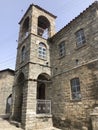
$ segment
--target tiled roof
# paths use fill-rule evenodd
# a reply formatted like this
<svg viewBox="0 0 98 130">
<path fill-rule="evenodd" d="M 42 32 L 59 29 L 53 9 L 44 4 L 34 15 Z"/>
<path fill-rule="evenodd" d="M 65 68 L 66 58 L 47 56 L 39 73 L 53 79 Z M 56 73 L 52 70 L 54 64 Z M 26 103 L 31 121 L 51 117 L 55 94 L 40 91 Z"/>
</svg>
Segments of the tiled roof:
<svg viewBox="0 0 98 130">
<path fill-rule="evenodd" d="M 11 69 L 7 68 L 8 69 L 0 70 L 0 74 L 2 72 L 6 72 L 6 71 L 10 72 L 14 74 L 15 71 Z"/>
<path fill-rule="evenodd" d="M 49 12 L 37 5 L 31 4 L 27 10 L 22 18 L 19 23 L 20 24 L 24 17 L 30 9 L 30 7 L 31 9 L 33 5 L 34 6 L 39 9 L 43 11 L 53 17 L 55 18 L 58 17 Z"/>
<path fill-rule="evenodd" d="M 64 29 L 74 22 L 77 18 L 81 17 L 81 15 L 83 15 L 89 10 L 93 7 L 96 6 L 98 6 L 98 1 L 96 1 L 90 5 L 89 6 L 88 8 L 87 8 L 76 17 L 73 19 L 66 25 L 55 34 L 52 38 L 53 38 Z"/>
</svg>

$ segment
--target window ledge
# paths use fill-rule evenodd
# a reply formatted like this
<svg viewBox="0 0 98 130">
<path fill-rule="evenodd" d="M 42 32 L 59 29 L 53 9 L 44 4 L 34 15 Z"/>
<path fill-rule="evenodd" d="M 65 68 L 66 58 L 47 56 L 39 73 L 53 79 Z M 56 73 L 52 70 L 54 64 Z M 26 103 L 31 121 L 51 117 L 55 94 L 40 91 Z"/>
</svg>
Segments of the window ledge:
<svg viewBox="0 0 98 130">
<path fill-rule="evenodd" d="M 81 102 L 83 100 L 79 99 L 71 99 L 70 102 Z"/>
<path fill-rule="evenodd" d="M 84 43 L 84 44 L 80 46 L 76 46 L 75 50 L 81 49 L 82 48 L 88 45 L 86 44 L 88 43 Z"/>
<path fill-rule="evenodd" d="M 45 59 L 40 57 L 39 57 L 37 58 L 44 61 L 47 61 L 46 57 Z"/>
<path fill-rule="evenodd" d="M 52 115 L 50 114 L 36 114 L 36 117 L 39 118 L 44 118 L 45 117 L 52 118 Z"/>
<path fill-rule="evenodd" d="M 60 57 L 60 55 L 58 59 L 59 59 L 59 60 L 64 58 L 65 56 L 66 55 Z"/>
</svg>

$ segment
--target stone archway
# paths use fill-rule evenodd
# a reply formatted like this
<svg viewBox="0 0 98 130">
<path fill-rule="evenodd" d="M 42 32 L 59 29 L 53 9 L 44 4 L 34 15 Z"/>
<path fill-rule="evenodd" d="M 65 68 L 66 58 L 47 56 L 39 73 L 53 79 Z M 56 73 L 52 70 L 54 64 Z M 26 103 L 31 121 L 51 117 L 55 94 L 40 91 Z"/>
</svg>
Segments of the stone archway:
<svg viewBox="0 0 98 130">
<path fill-rule="evenodd" d="M 11 94 L 7 97 L 6 104 L 6 113 L 10 113 L 12 101 L 12 94 Z"/>
<path fill-rule="evenodd" d="M 42 38 L 46 38 L 50 37 L 49 31 L 50 27 L 50 23 L 48 19 L 44 16 L 42 16 L 42 15 L 38 17 L 38 28 L 37 33 L 38 35 L 44 37 Z"/>
<path fill-rule="evenodd" d="M 14 113 L 15 121 L 20 122 L 21 122 L 22 117 L 22 113 L 23 99 L 23 91 L 24 85 L 25 77 L 23 73 L 22 73 L 18 76 L 17 81 L 17 83 L 15 93 L 15 108 Z"/>
<path fill-rule="evenodd" d="M 37 79 L 37 114 L 43 114 L 48 113 L 48 115 L 51 111 L 51 101 L 49 97 L 51 96 L 49 93 L 50 84 L 51 80 L 50 82 L 50 76 L 46 74 L 40 74 Z"/>
</svg>

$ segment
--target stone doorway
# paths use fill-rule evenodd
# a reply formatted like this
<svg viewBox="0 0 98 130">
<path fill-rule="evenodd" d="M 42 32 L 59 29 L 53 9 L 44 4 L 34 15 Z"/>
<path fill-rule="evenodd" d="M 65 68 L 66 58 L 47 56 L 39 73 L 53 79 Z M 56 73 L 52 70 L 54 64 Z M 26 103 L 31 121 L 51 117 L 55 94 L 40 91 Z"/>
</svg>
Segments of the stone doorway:
<svg viewBox="0 0 98 130">
<path fill-rule="evenodd" d="M 10 113 L 12 101 L 12 94 L 10 94 L 7 99 L 6 104 L 6 112 L 7 114 Z"/>
</svg>

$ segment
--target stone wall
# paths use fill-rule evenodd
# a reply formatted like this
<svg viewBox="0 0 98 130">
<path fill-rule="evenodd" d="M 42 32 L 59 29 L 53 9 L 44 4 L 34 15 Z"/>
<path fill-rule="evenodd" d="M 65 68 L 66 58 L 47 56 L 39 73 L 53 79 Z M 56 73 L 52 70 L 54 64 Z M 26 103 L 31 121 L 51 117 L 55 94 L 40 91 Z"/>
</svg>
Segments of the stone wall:
<svg viewBox="0 0 98 130">
<path fill-rule="evenodd" d="M 45 82 L 45 87 L 47 87 L 46 92 L 46 99 L 51 99 L 52 103 L 52 110 L 53 120 L 54 126 L 60 127 L 63 129 L 68 128 L 68 129 L 72 127 L 75 130 L 85 128 L 92 129 L 91 122 L 90 113 L 92 112 L 94 107 L 98 105 L 98 96 L 97 92 L 98 88 L 97 89 L 98 83 L 98 56 L 97 58 L 98 52 L 98 33 L 96 29 L 98 26 L 98 15 L 97 4 L 93 4 L 77 17 L 73 20 L 56 34 L 54 36 L 55 30 L 55 26 L 54 22 L 55 18 L 44 10 L 37 6 L 30 6 L 20 22 L 20 26 L 19 41 L 17 55 L 16 67 L 15 76 L 15 81 L 13 89 L 13 93 L 14 99 L 12 111 L 12 116 L 15 117 L 20 110 L 22 115 L 18 115 L 18 119 L 22 118 L 20 121 L 23 128 L 27 130 L 44 128 L 44 124 L 46 128 L 48 122 L 50 126 L 52 126 L 51 117 L 45 119 L 45 116 L 37 117 L 37 111 L 36 113 L 37 103 L 37 89 L 39 80 L 41 80 L 40 82 L 51 80 L 51 84 L 47 85 Z M 38 18 L 43 15 L 42 19 L 46 17 L 50 22 L 50 27 L 49 29 L 51 36 L 54 35 L 52 38 L 47 40 L 37 34 L 38 24 Z M 77 76 L 80 80 L 80 84 L 81 100 L 73 100 L 72 97 L 70 81 Z M 84 29 L 85 39 L 86 41 L 84 45 L 79 48 L 76 45 L 76 38 L 75 34 L 80 29 Z M 47 59 L 41 59 L 38 55 L 38 50 L 40 41 L 46 45 L 47 53 Z M 21 41 L 22 37 L 23 25 L 26 18 L 30 17 L 29 18 L 29 22 L 28 27 L 30 27 L 28 30 L 28 36 Z M 59 45 L 63 40 L 65 43 L 66 53 L 64 57 L 59 57 Z M 21 63 L 21 51 L 24 45 L 26 49 L 26 55 L 25 60 Z M 21 95 L 17 96 L 19 91 L 19 87 L 23 87 L 22 92 L 22 99 Z M 25 83 L 20 85 L 19 80 L 21 74 L 24 75 L 21 83 Z M 15 107 L 19 105 L 18 100 L 22 100 L 20 109 Z M 48 41 L 51 42 L 48 45 Z M 38 79 L 39 75 L 41 78 Z M 48 74 L 48 79 L 47 77 Z"/>
<path fill-rule="evenodd" d="M 67 70 L 76 66 L 76 61 L 78 58 L 78 64 L 83 64 L 91 60 L 96 59 L 98 54 L 97 50 L 98 46 L 97 42 L 98 40 L 98 34 L 96 28 L 98 28 L 98 24 L 97 23 L 98 19 L 98 15 L 97 11 L 96 6 L 91 7 L 93 8 L 87 9 L 87 10 L 77 17 L 66 26 L 51 39 L 52 43 L 50 45 L 50 50 L 51 54 L 50 55 L 51 61 L 51 65 L 53 68 L 53 75 L 55 75 L 65 70 Z M 83 47 L 78 48 L 76 44 L 77 43 L 76 38 L 76 37 L 75 33 L 82 28 L 84 31 L 86 42 Z M 66 51 L 65 57 L 60 58 L 59 53 L 59 44 L 63 41 L 65 41 L 65 45 Z"/>
<path fill-rule="evenodd" d="M 95 107 L 92 113 L 91 114 L 92 126 L 93 130 L 97 130 L 98 128 L 98 107 Z"/>
<path fill-rule="evenodd" d="M 69 127 L 77 128 L 82 128 L 82 126 L 86 126 L 89 130 L 91 129 L 91 121 L 90 114 L 92 111 L 94 107 L 98 105 L 98 75 L 98 50 L 97 52 L 98 46 L 98 33 L 96 29 L 97 27 L 98 29 L 98 13 L 97 6 L 93 5 L 82 13 L 77 17 L 73 20 L 66 26 L 62 29 L 51 39 L 49 40 L 51 41 L 50 46 L 50 54 L 52 70 L 52 113 L 54 117 L 54 125 L 58 125 L 57 126 L 62 128 Z M 80 80 L 80 83 L 81 95 L 82 96 L 81 100 L 74 100 L 72 99 L 71 86 L 70 82 L 72 78 L 77 78 L 77 76 Z M 76 38 L 75 34 L 79 29 L 83 29 L 85 34 L 86 42 L 82 47 L 78 48 L 76 45 Z M 60 58 L 59 53 L 59 45 L 64 40 L 65 44 L 66 53 L 64 57 Z M 78 60 L 78 65 L 76 61 L 76 60 Z"/>
<path fill-rule="evenodd" d="M 53 82 L 52 93 L 53 97 L 52 98 L 52 112 L 54 116 L 54 125 L 57 125 L 61 127 L 68 127 L 71 125 L 74 127 L 79 128 L 83 126 L 91 127 L 87 125 L 91 124 L 90 123 L 90 114 L 95 106 L 98 106 L 98 93 L 97 95 L 98 89 L 98 69 L 97 71 L 98 60 L 97 62 L 88 64 L 83 66 L 78 67 L 72 70 L 69 70 L 69 71 L 62 74 L 61 76 L 59 75 L 53 78 Z M 74 77 L 79 77 L 80 79 L 81 94 L 82 98 L 81 100 L 73 100 L 72 98 L 71 91 L 70 80 Z M 93 70 L 88 67 L 95 63 Z M 95 71 L 94 69 L 95 67 Z"/>
<path fill-rule="evenodd" d="M 0 114 L 5 114 L 7 110 L 6 111 L 7 107 L 6 109 L 7 105 L 7 101 L 8 97 L 12 94 L 12 88 L 14 80 L 14 71 L 10 70 L 11 69 L 8 69 L 0 71 Z"/>
</svg>

